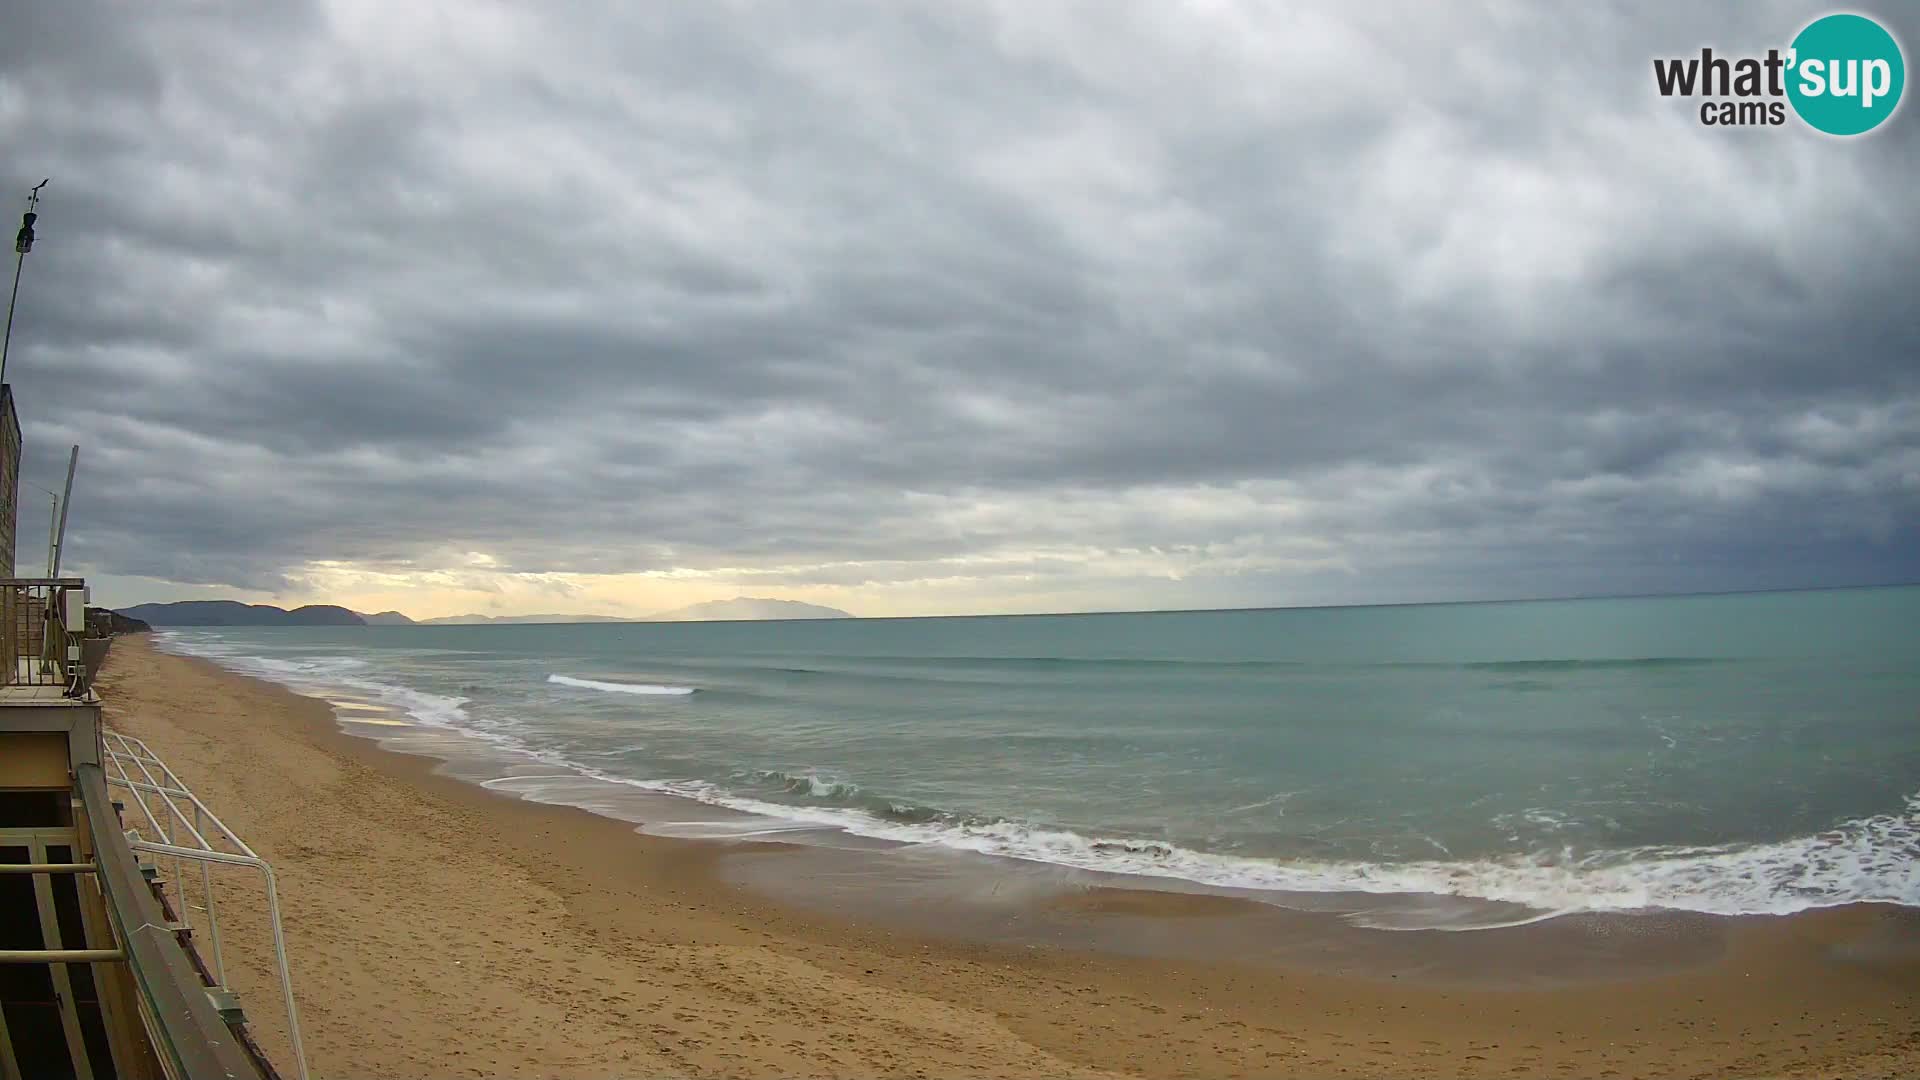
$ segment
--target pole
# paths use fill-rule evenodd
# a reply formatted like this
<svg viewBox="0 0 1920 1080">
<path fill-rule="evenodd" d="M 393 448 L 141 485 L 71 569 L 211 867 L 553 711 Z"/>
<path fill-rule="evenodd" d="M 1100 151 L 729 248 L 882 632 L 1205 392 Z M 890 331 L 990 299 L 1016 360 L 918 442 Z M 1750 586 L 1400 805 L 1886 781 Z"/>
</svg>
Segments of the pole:
<svg viewBox="0 0 1920 1080">
<path fill-rule="evenodd" d="M 21 485 L 39 490 L 48 495 L 50 500 L 49 533 L 49 546 L 46 567 L 46 573 L 49 578 L 53 576 L 59 504 L 60 498 L 58 493 L 27 480 L 21 480 Z"/>
<path fill-rule="evenodd" d="M 59 521 L 54 548 L 54 560 L 50 576 L 58 579 L 61 559 L 64 553 L 64 537 L 79 449 L 76 445 L 72 447 L 64 494 L 60 501 Z"/>
<path fill-rule="evenodd" d="M 31 250 L 34 238 L 33 224 L 37 219 L 36 209 L 39 193 L 50 181 L 45 179 L 31 189 L 21 227 L 16 237 L 16 268 L 11 290 L 5 327 L 4 336 L 0 336 L 0 384 L 4 384 L 6 361 L 10 345 L 11 330 L 25 255 Z"/>
<path fill-rule="evenodd" d="M 0 340 L 0 384 L 4 384 L 6 359 L 10 344 L 11 328 L 13 324 L 14 312 L 24 260 L 25 251 L 16 255 L 16 270 L 13 280 L 6 320 L 4 338 Z"/>
</svg>

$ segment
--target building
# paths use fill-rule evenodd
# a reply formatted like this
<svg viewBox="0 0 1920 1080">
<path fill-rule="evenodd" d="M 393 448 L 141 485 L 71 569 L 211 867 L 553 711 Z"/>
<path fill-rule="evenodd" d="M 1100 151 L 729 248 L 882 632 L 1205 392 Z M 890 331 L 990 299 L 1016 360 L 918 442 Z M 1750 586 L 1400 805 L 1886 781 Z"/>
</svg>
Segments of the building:
<svg viewBox="0 0 1920 1080">
<path fill-rule="evenodd" d="M 0 541 L 8 573 L 0 577 L 0 1080 L 190 1080 L 274 1078 L 277 1074 L 246 1033 L 244 1014 L 225 987 L 209 865 L 252 867 L 265 872 L 296 1059 L 300 1055 L 270 869 L 225 828 L 145 746 L 103 729 L 101 701 L 91 684 L 84 580 L 14 578 L 20 432 L 10 388 L 0 387 L 0 478 L 7 502 L 0 509 Z M 184 866 L 199 866 L 205 926 L 190 926 Z M 215 955 L 211 968 L 195 948 L 198 933 L 207 933 Z M 177 881 L 162 873 L 161 856 L 169 856 Z"/>
</svg>

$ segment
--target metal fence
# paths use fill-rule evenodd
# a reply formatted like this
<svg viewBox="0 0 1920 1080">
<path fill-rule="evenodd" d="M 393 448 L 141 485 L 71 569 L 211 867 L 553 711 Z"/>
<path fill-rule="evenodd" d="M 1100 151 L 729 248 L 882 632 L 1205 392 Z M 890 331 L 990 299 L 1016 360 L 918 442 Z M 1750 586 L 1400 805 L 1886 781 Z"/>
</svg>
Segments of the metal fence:
<svg viewBox="0 0 1920 1080">
<path fill-rule="evenodd" d="M 0 683 L 10 686 L 48 686 L 61 688 L 67 696 L 86 696 L 88 682 L 81 643 L 86 631 L 84 615 L 85 583 L 81 578 L 0 578 Z"/>
<path fill-rule="evenodd" d="M 102 743 L 107 765 L 106 783 L 129 794 L 134 823 L 125 833 L 129 848 L 145 856 L 172 860 L 174 895 L 182 928 L 195 929 L 193 911 L 203 912 L 214 963 L 207 980 L 223 993 L 227 992 L 227 972 L 216 899 L 214 868 L 243 868 L 258 871 L 263 878 L 265 907 L 290 1047 L 298 1080 L 309 1078 L 290 972 L 275 876 L 272 867 L 213 813 L 141 739 L 103 728 Z M 199 905 L 192 903 L 184 861 L 197 864 Z"/>
</svg>

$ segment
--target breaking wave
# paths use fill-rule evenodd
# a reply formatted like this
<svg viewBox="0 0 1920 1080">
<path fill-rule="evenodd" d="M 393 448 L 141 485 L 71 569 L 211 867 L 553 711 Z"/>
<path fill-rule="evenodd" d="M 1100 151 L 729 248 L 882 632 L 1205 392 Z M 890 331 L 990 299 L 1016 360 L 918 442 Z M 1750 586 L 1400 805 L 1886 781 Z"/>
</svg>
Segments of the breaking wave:
<svg viewBox="0 0 1920 1080">
<path fill-rule="evenodd" d="M 868 805 L 794 805 L 741 795 L 702 781 L 639 781 L 603 775 L 604 779 L 734 809 L 910 844 L 923 844 L 1101 872 L 1176 879 L 1213 887 L 1287 893 L 1427 894 L 1517 904 L 1547 915 L 1583 912 L 1669 909 L 1720 915 L 1782 914 L 1864 901 L 1920 906 L 1920 793 L 1910 797 L 1901 811 L 1845 822 L 1816 835 L 1757 845 L 1713 847 L 1647 847 L 1576 854 L 1567 850 L 1500 859 L 1388 862 L 1281 860 L 1203 852 L 1159 840 L 1095 836 L 1019 821 L 974 818 L 920 807 L 907 814 L 876 811 Z M 827 800 L 846 803 L 849 784 L 829 784 Z"/>
<path fill-rule="evenodd" d="M 547 678 L 548 683 L 577 688 L 619 693 L 646 695 L 687 695 L 695 693 L 698 688 L 668 685 L 600 681 L 550 673 Z"/>
<path fill-rule="evenodd" d="M 429 693 L 365 677 L 359 674 L 370 666 L 359 658 L 335 656 L 311 656 L 292 659 L 243 654 L 224 643 L 185 639 L 176 632 L 154 633 L 155 644 L 164 651 L 210 660 L 230 670 L 280 684 L 304 694 L 320 696 L 345 690 L 355 691 L 379 703 L 390 705 L 430 726 L 453 729 L 487 738 L 488 734 L 471 729 L 464 706 L 468 699 Z"/>
</svg>

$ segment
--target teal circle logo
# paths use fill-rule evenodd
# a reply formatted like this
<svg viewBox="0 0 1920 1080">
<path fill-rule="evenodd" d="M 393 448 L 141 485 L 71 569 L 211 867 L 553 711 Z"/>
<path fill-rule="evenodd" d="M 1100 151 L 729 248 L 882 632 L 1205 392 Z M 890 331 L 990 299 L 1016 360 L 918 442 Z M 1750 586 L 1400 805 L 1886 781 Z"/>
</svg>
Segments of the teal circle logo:
<svg viewBox="0 0 1920 1080">
<path fill-rule="evenodd" d="M 1904 58 L 1898 43 L 1889 32 L 1871 18 L 1845 13 L 1824 16 L 1804 27 L 1791 43 L 1788 97 L 1796 113 L 1813 128 L 1838 137 L 1863 134 L 1884 122 L 1898 107 L 1904 87 Z"/>
</svg>

